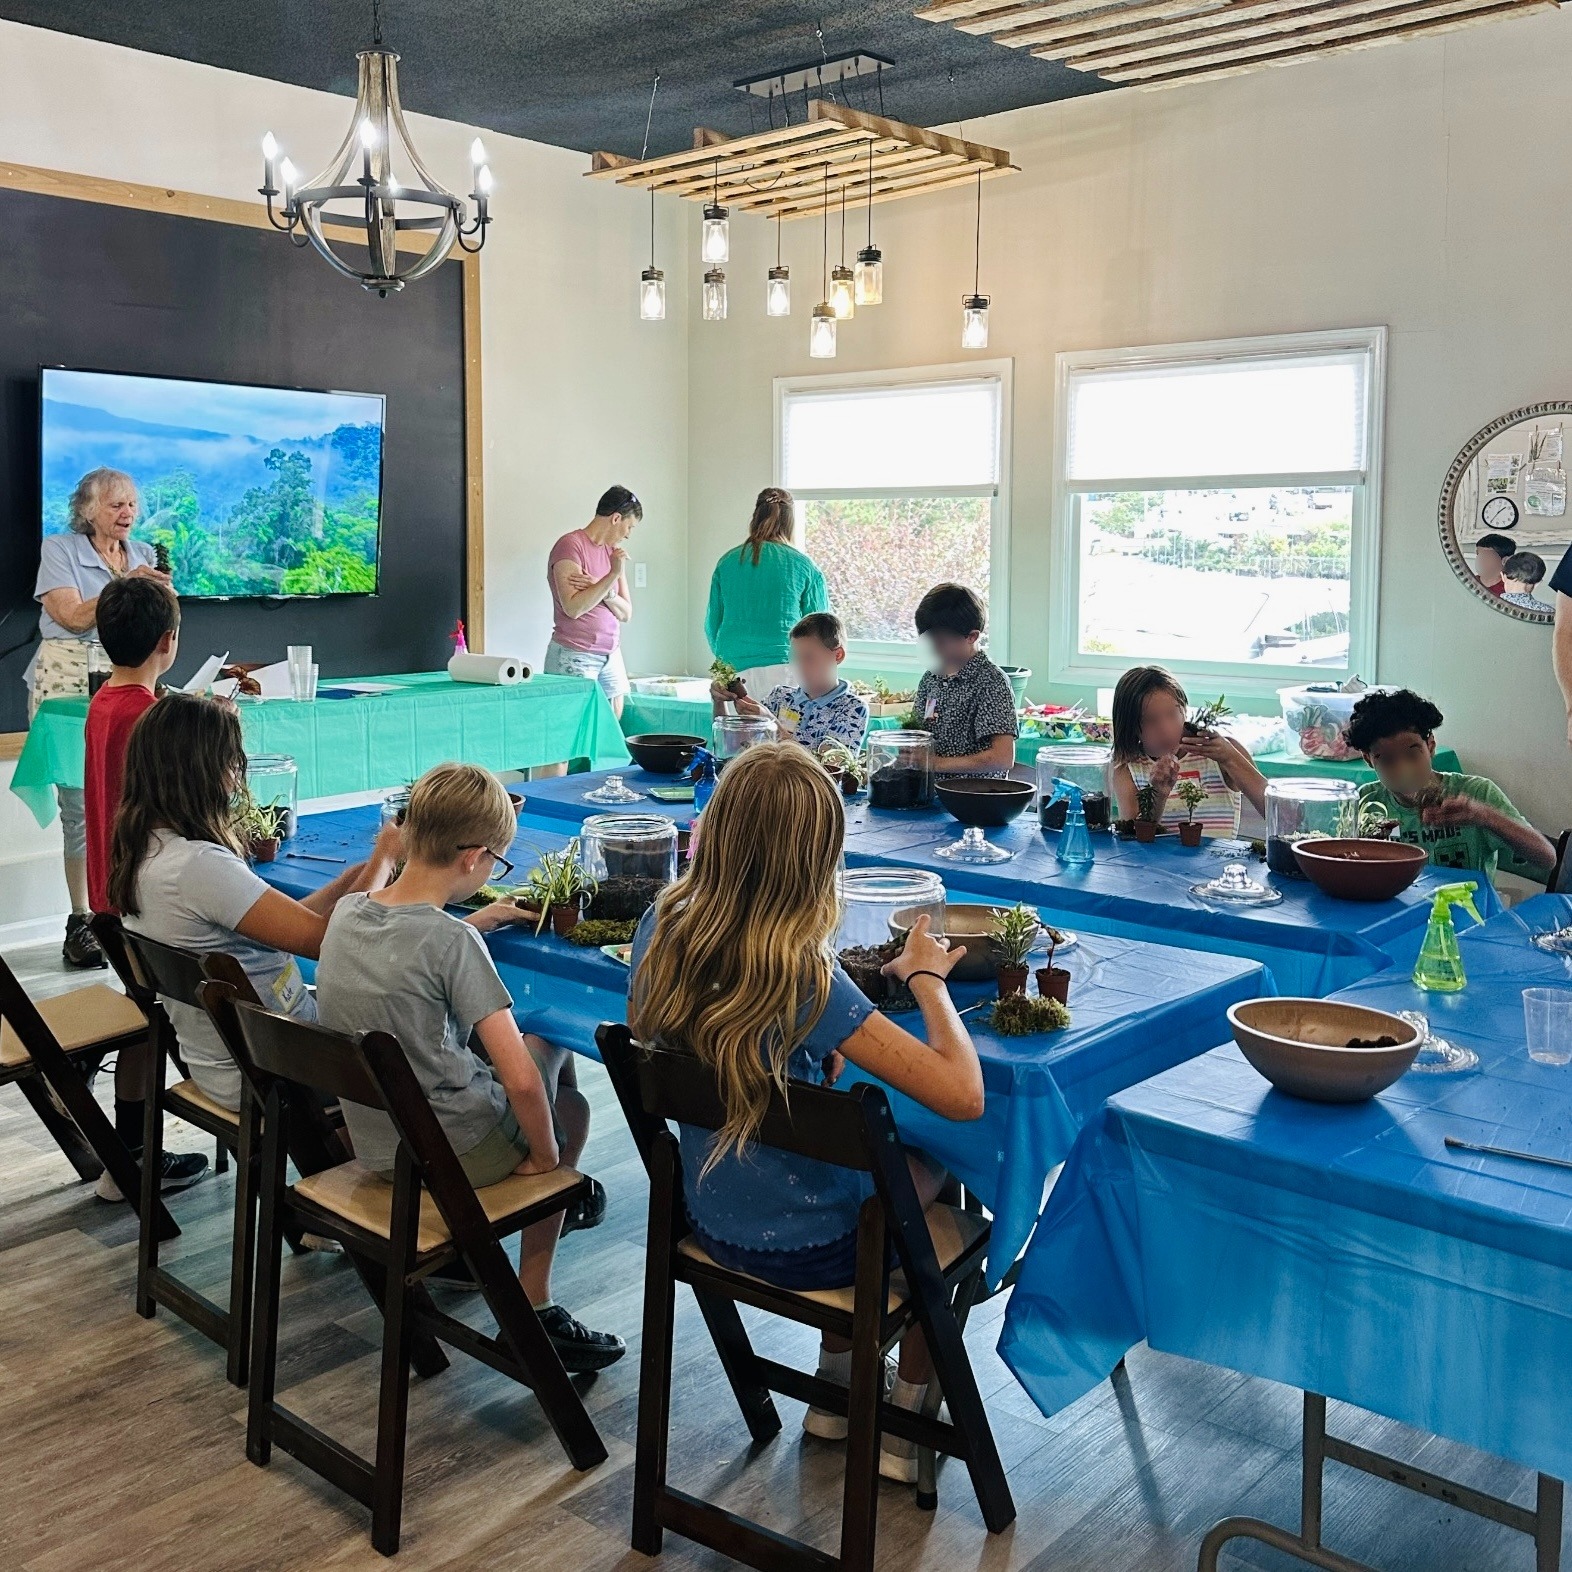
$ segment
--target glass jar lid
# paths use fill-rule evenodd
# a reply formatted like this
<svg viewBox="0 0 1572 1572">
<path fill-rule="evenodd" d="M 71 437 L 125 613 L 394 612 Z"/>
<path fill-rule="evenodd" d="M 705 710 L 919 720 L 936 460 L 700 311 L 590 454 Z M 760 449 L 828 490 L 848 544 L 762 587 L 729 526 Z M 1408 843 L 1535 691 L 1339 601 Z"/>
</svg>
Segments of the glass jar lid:
<svg viewBox="0 0 1572 1572">
<path fill-rule="evenodd" d="M 1329 777 L 1281 777 L 1268 779 L 1266 796 L 1291 801 L 1340 803 L 1356 798 L 1359 789 L 1356 783 Z"/>
<path fill-rule="evenodd" d="M 1107 745 L 1085 744 L 1049 744 L 1040 747 L 1035 756 L 1036 763 L 1101 765 L 1107 763 L 1111 757 L 1111 747 Z"/>
<path fill-rule="evenodd" d="M 276 773 L 298 773 L 298 767 L 294 757 L 286 754 L 256 753 L 247 756 L 247 775 L 256 775 Z"/>
</svg>

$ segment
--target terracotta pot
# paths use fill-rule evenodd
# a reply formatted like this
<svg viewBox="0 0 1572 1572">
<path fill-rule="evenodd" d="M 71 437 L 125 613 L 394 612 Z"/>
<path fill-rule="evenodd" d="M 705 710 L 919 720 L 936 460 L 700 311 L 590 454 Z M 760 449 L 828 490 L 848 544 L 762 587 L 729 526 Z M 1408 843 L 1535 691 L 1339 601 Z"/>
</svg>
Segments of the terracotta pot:
<svg viewBox="0 0 1572 1572">
<path fill-rule="evenodd" d="M 577 925 L 581 917 L 581 904 L 577 902 L 570 905 L 554 905 L 551 910 L 551 925 L 554 933 L 560 938 L 565 938 Z"/>
<path fill-rule="evenodd" d="M 249 844 L 248 851 L 249 859 L 255 863 L 270 863 L 276 859 L 281 843 L 278 838 L 252 840 Z"/>
<path fill-rule="evenodd" d="M 840 783 L 843 796 L 850 798 L 856 796 L 862 788 L 860 782 L 853 776 L 843 772 Z"/>
<path fill-rule="evenodd" d="M 1155 821 L 1141 819 L 1134 822 L 1134 839 L 1143 844 L 1149 844 L 1154 842 L 1157 836 L 1158 826 Z"/>
<path fill-rule="evenodd" d="M 1037 969 L 1036 976 L 1040 995 L 1045 998 L 1052 998 L 1063 1004 L 1067 1004 L 1071 978 L 1071 974 L 1067 969 L 1058 967 Z"/>
<path fill-rule="evenodd" d="M 997 972 L 999 996 L 1025 995 L 1029 973 L 1027 965 L 1011 966 L 1000 965 Z"/>
<path fill-rule="evenodd" d="M 1203 828 L 1202 824 L 1191 822 L 1187 822 L 1179 826 L 1179 837 L 1181 845 L 1191 848 L 1197 848 L 1201 845 Z"/>
</svg>

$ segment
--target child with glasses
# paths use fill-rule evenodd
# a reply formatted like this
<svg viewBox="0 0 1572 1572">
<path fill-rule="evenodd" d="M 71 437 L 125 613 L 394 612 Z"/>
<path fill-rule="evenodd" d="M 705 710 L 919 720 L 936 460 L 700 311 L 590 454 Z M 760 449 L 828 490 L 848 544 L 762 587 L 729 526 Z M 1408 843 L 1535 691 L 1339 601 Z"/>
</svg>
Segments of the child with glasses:
<svg viewBox="0 0 1572 1572">
<path fill-rule="evenodd" d="M 452 763 L 429 770 L 412 788 L 402 827 L 404 870 L 385 888 L 345 898 L 337 905 L 323 938 L 317 980 L 318 1017 L 329 1029 L 346 1033 L 387 1032 L 396 1037 L 471 1183 L 479 1190 L 515 1174 L 543 1173 L 578 1159 L 588 1122 L 569 1132 L 560 1130 L 552 1106 L 568 1053 L 521 1028 L 479 931 L 534 917 L 522 908 L 499 900 L 464 922 L 443 909 L 472 896 L 488 881 L 516 834 L 515 812 L 505 789 L 491 773 L 472 765 Z M 597 1371 L 622 1357 L 622 1338 L 586 1328 L 552 1299 L 550 1272 L 564 1214 L 558 1213 L 522 1231 L 519 1278 L 566 1370 Z M 391 1178 L 399 1140 L 387 1113 L 345 1101 L 344 1118 L 358 1159 L 372 1171 Z M 470 1047 L 473 1033 L 486 1057 Z"/>
</svg>

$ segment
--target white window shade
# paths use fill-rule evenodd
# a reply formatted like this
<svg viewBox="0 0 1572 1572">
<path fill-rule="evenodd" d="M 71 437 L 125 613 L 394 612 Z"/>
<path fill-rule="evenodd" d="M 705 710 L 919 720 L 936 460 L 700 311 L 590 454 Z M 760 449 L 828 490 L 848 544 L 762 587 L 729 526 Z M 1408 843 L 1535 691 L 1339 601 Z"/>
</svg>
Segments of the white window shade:
<svg viewBox="0 0 1572 1572">
<path fill-rule="evenodd" d="M 1365 351 L 1335 351 L 1327 354 L 1166 366 L 1074 370 L 1069 377 L 1067 477 L 1075 481 L 1363 472 L 1366 463 L 1369 359 Z"/>
<path fill-rule="evenodd" d="M 782 478 L 786 488 L 808 492 L 885 489 L 907 492 L 929 487 L 994 486 L 999 478 L 1000 385 L 997 378 L 894 387 L 863 387 L 785 394 L 782 411 Z"/>
</svg>

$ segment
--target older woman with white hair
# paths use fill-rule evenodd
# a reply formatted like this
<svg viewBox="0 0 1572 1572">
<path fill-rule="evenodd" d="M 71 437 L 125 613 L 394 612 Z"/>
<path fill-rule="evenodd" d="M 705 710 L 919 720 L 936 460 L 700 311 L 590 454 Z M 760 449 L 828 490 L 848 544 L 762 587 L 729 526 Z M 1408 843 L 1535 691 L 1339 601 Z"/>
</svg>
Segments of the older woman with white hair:
<svg viewBox="0 0 1572 1572">
<path fill-rule="evenodd" d="M 44 536 L 34 598 L 40 603 L 40 647 L 23 678 L 30 684 L 29 720 L 42 700 L 88 693 L 88 648 L 95 636 L 98 595 L 113 579 L 132 575 L 170 580 L 156 569 L 154 547 L 129 538 L 140 505 L 133 477 L 112 468 L 97 468 L 82 476 L 69 501 L 69 531 Z M 57 788 L 64 841 L 65 872 L 72 906 L 62 954 L 67 965 L 80 968 L 104 966 L 105 960 L 87 924 L 88 902 L 85 867 L 85 831 L 83 790 L 61 786 Z"/>
</svg>

